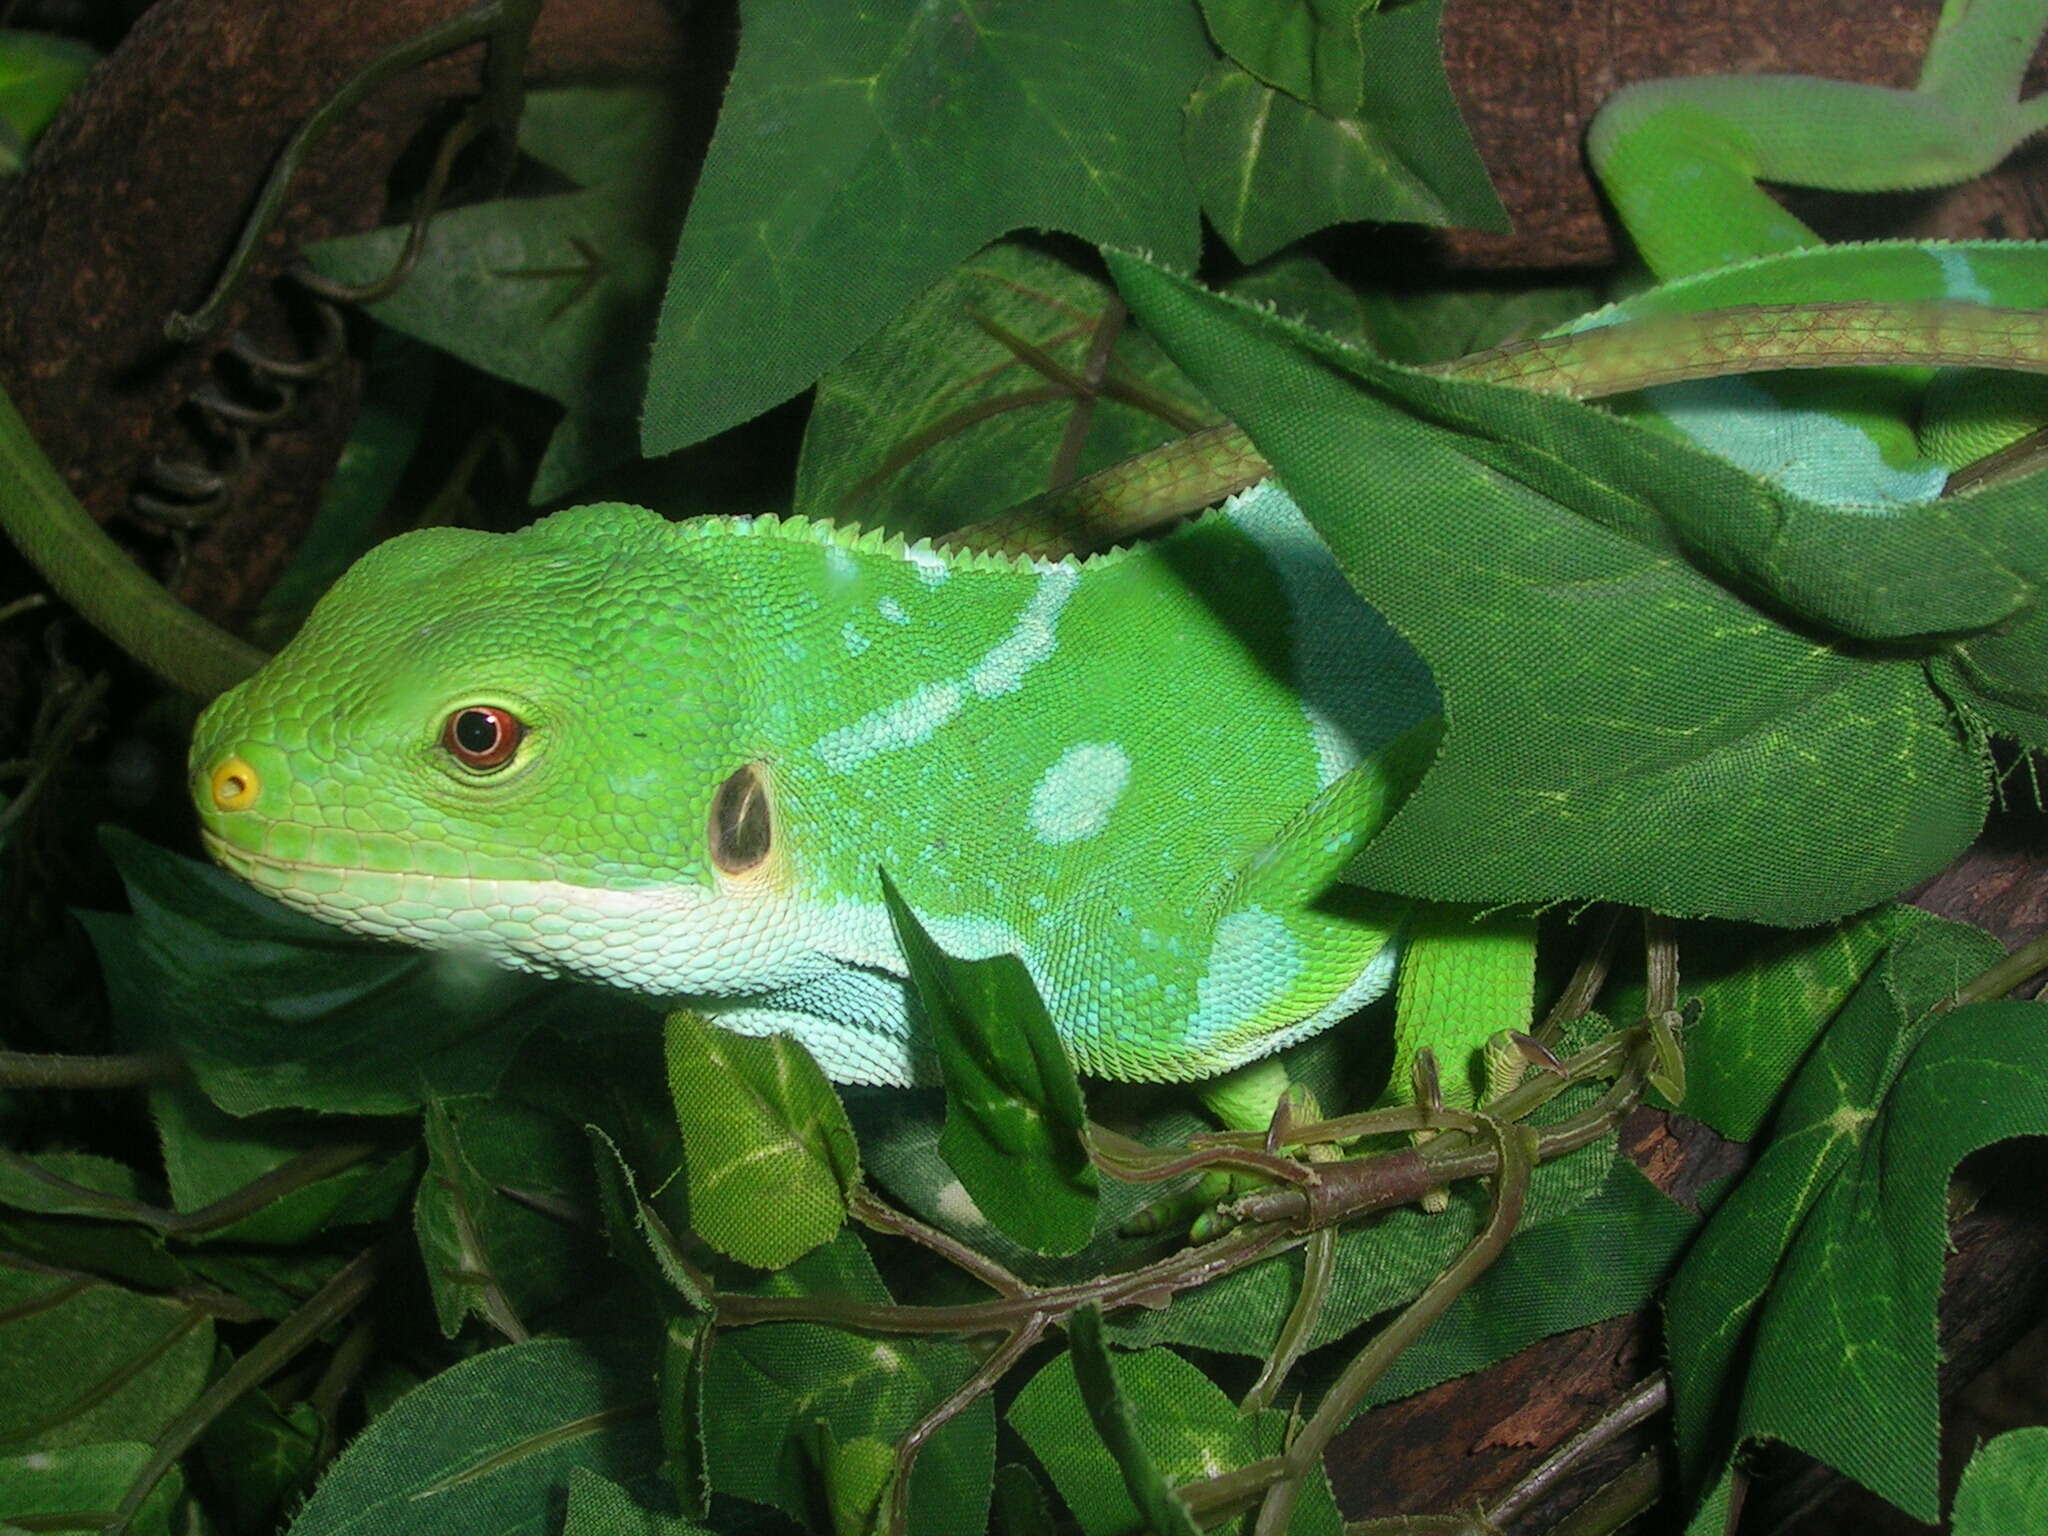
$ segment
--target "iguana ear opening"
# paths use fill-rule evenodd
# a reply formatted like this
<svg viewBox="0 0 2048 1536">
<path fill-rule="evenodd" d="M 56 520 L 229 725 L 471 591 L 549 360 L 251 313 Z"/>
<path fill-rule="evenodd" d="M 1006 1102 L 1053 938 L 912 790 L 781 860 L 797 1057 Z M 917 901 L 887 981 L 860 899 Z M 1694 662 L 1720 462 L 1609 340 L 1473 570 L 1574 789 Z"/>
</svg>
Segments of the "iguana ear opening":
<svg viewBox="0 0 2048 1536">
<path fill-rule="evenodd" d="M 744 765 L 726 778 L 713 796 L 709 819 L 709 843 L 712 860 L 721 873 L 736 875 L 754 869 L 766 859 L 773 847 L 773 813 L 766 777 L 756 765 Z"/>
</svg>

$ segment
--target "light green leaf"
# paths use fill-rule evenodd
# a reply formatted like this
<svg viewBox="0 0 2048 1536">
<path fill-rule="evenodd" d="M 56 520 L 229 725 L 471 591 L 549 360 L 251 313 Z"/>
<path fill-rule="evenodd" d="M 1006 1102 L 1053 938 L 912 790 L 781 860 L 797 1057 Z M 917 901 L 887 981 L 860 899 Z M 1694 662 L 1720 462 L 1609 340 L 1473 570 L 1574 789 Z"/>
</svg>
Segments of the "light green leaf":
<svg viewBox="0 0 2048 1536">
<path fill-rule="evenodd" d="M 1134 1440 L 1160 1480 L 1179 1487 L 1284 1451 L 1290 1415 L 1272 1408 L 1246 1418 L 1220 1387 L 1175 1351 L 1159 1348 L 1115 1357 L 1116 1384 L 1129 1405 Z M 1126 1488 L 1124 1474 L 1098 1434 L 1078 1382 L 1072 1352 L 1049 1361 L 1019 1392 L 1006 1415 L 1051 1478 L 1086 1536 L 1134 1536 L 1146 1527 Z M 1342 1524 L 1324 1478 L 1312 1475 L 1289 1528 L 1297 1536 L 1334 1536 Z"/>
<path fill-rule="evenodd" d="M 166 1298 L 142 1295 L 91 1278 L 0 1268 L 0 1454 L 88 1445 L 98 1441 L 153 1438 L 205 1388 L 215 1349 L 211 1319 L 196 1307 Z"/>
<path fill-rule="evenodd" d="M 1258 79 L 1285 92 L 1330 118 L 1353 116 L 1359 107 L 1365 57 L 1360 40 L 1361 21 L 1378 0 L 1202 0 L 1203 15 L 1218 48 Z"/>
<path fill-rule="evenodd" d="M 650 366 L 642 436 L 648 454 L 668 453 L 751 417 L 809 385 L 948 269 L 1006 231 L 1057 228 L 1089 240 L 1147 247 L 1181 263 L 1193 262 L 1200 239 L 1194 197 L 1175 155 L 1181 103 L 1210 56 L 1197 11 L 1183 0 L 1000 0 L 974 6 L 891 0 L 806 8 L 751 0 L 743 6 L 740 54 L 674 260 Z"/>
<path fill-rule="evenodd" d="M 0 1529 L 34 1531 L 95 1529 L 108 1521 L 153 1453 L 150 1445 L 132 1442 L 106 1442 L 0 1458 Z M 146 1499 L 127 1528 L 128 1536 L 169 1536 L 172 1516 L 182 1492 L 182 1476 L 174 1466 Z"/>
<path fill-rule="evenodd" d="M 1364 78 L 1364 101 L 1355 114 L 1329 115 L 1269 85 L 1228 59 L 1212 67 L 1187 103 L 1185 154 L 1205 212 L 1241 260 L 1258 261 L 1307 234 L 1335 223 L 1363 220 L 1506 230 L 1509 226 L 1444 80 L 1438 39 L 1443 0 L 1421 0 L 1366 19 L 1363 42 L 1372 62 Z"/>
<path fill-rule="evenodd" d="M 974 1370 L 975 1358 L 956 1340 L 933 1337 L 871 1337 L 810 1323 L 777 1323 L 721 1332 L 710 1351 L 702 1385 L 704 1456 L 713 1490 L 772 1505 L 802 1519 L 812 1510 L 816 1478 L 814 1424 L 826 1423 L 839 1446 L 865 1440 L 893 1445 L 928 1411 L 961 1385 Z M 995 1416 L 985 1394 L 935 1434 L 915 1462 L 910 1493 L 910 1530 L 914 1536 L 945 1536 L 983 1529 L 993 1467 Z M 836 1239 L 756 1287 L 765 1294 L 831 1296 L 877 1303 L 890 1299 L 858 1237 L 843 1231 Z"/>
<path fill-rule="evenodd" d="M 288 1536 L 338 1536 L 375 1531 L 403 1531 L 408 1536 L 527 1536 L 548 1528 L 575 1468 L 587 1468 L 622 1488 L 629 1497 L 654 1501 L 662 1498 L 661 1454 L 650 1388 L 642 1371 L 605 1361 L 583 1343 L 565 1339 L 540 1339 L 487 1351 L 442 1371 L 378 1416 L 343 1450 L 288 1531 Z"/>
<path fill-rule="evenodd" d="M 1118 462 L 1218 419 L 1141 331 L 1120 324 L 1103 373 L 1104 394 L 1085 404 L 998 339 L 998 331 L 1038 350 L 1078 380 L 1086 377 L 1104 311 L 1117 302 L 1102 278 L 1034 245 L 1003 240 L 955 268 L 821 379 L 803 440 L 794 510 L 804 515 L 889 528 L 910 538 L 947 532 L 1050 488 L 1056 481 Z M 1062 475 L 1064 438 L 1078 424 L 1086 429 L 1077 453 Z"/>
<path fill-rule="evenodd" d="M 1670 1287 L 1667 1307 L 1678 1443 L 1689 1486 L 1710 1485 L 1744 1440 L 1781 1440 L 1839 1469 L 1922 1521 L 1937 1517 L 1937 1306 L 1947 1235 L 1946 1191 L 1953 1166 L 1970 1151 L 2007 1137 L 2048 1132 L 2048 1009 L 2039 1004 L 1989 1002 L 1938 1013 L 1957 985 L 2001 956 L 1997 944 L 1974 929 L 1929 919 L 1899 936 L 1816 1045 L 1778 1112 L 1770 1144 L 1713 1215 Z"/>
<path fill-rule="evenodd" d="M 1951 1514 L 1953 1536 L 1999 1536 L 2048 1529 L 2048 1427 L 2033 1426 L 2009 1431 L 1978 1447 L 1964 1470 Z"/>
<path fill-rule="evenodd" d="M 716 1249 L 755 1267 L 778 1269 L 833 1237 L 844 1219 L 847 1192 L 859 1178 L 857 1147 L 836 1094 L 807 1050 L 787 1036 L 743 1037 L 717 1027 L 695 1013 L 671 1013 L 666 1032 L 669 1082 L 685 1152 L 691 1221 L 695 1231 Z"/>
<path fill-rule="evenodd" d="M 72 90 L 81 82 L 98 57 L 91 48 L 72 39 L 25 30 L 0 28 L 0 177 L 17 173 L 26 165 L 27 153 Z"/>
<path fill-rule="evenodd" d="M 1436 765 L 1346 876 L 1375 890 L 1448 901 L 1515 902 L 1597 897 L 1667 910 L 1804 925 L 1881 901 L 1945 863 L 1980 827 L 1988 795 L 1983 760 L 1913 654 L 1816 645 L 1707 576 L 1675 550 L 1656 508 L 1679 497 L 1752 519 L 1793 498 L 1715 458 L 1585 407 L 1514 391 L 1423 377 L 1341 348 L 1131 257 L 1114 255 L 1112 271 L 1140 319 L 1198 384 L 1251 434 L 1361 594 L 1424 656 L 1443 695 L 1447 733 Z"/>
<path fill-rule="evenodd" d="M 1021 959 L 1006 955 L 968 962 L 940 951 L 883 871 L 882 890 L 944 1079 L 948 1110 L 938 1146 L 971 1200 L 1004 1234 L 1041 1253 L 1072 1253 L 1086 1244 L 1095 1228 L 1097 1178 L 1085 1145 L 1086 1111 L 1070 1058 Z"/>
<path fill-rule="evenodd" d="M 705 1528 L 677 1514 L 667 1513 L 638 1504 L 621 1488 L 586 1467 L 577 1466 L 570 1471 L 567 1517 L 561 1536 L 711 1536 Z"/>
</svg>

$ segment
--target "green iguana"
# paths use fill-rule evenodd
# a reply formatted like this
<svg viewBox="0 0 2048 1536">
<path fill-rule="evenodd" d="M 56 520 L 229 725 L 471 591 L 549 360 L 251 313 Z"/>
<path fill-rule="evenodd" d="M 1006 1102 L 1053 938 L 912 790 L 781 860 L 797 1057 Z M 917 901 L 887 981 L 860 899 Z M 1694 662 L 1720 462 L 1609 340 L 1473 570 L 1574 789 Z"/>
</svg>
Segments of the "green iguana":
<svg viewBox="0 0 2048 1536">
<path fill-rule="evenodd" d="M 695 1002 L 731 1029 L 796 1035 L 834 1079 L 899 1084 L 921 1075 L 913 1009 L 875 871 L 885 867 L 940 944 L 959 955 L 1021 955 L 1082 1071 L 1115 1078 L 1198 1079 L 1252 1062 L 1343 1017 L 1393 984 L 1404 929 L 1412 932 L 1400 1045 L 1461 1054 L 1528 1005 L 1529 929 L 1520 919 L 1486 930 L 1345 884 L 1337 877 L 1427 761 L 1437 697 L 1423 663 L 1355 593 L 1250 445 L 1223 428 L 1179 452 L 1165 450 L 982 534 L 1014 552 L 919 545 L 802 520 L 712 518 L 677 526 L 631 506 L 578 507 L 511 535 L 429 529 L 384 544 L 341 580 L 283 654 L 208 710 L 192 745 L 193 787 L 209 848 L 226 866 L 288 903 L 355 930 Z M 1663 286 L 1558 338 L 1446 369 L 1591 396 L 1671 379 L 1850 361 L 2048 368 L 2042 314 L 2048 307 L 2048 265 L 2039 246 L 1888 246 L 1811 251 L 1732 270 L 1728 263 L 1814 244 L 1755 179 L 1855 188 L 1917 187 L 1979 175 L 2048 119 L 2048 102 L 2015 100 L 2048 0 L 1950 1 L 1916 92 L 1777 78 L 1659 82 L 1620 93 L 1592 129 L 1595 165 Z M 1934 495 L 1947 470 L 2039 426 L 2048 411 L 2008 381 L 1961 392 L 1945 414 L 1976 424 L 1958 435 L 1915 430 L 1927 376 L 1883 373 L 1846 405 L 1838 373 L 1817 397 L 1784 376 L 1717 380 L 1645 397 L 1633 409 L 1740 461 L 1852 502 Z M 1225 505 L 1151 543 L 1083 558 L 1045 554 L 1044 527 L 1142 525 L 1225 497 Z"/>
</svg>

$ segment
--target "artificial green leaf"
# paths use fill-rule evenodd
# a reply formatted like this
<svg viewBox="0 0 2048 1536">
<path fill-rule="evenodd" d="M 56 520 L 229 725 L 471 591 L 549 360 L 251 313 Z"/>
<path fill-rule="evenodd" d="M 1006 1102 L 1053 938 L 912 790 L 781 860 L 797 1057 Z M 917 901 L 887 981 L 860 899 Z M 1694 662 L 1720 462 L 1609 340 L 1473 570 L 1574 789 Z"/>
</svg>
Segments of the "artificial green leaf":
<svg viewBox="0 0 2048 1536">
<path fill-rule="evenodd" d="M 87 1445 L 100 1441 L 154 1438 L 206 1385 L 215 1351 L 212 1322 L 198 1307 L 168 1298 L 142 1295 L 88 1277 L 0 1268 L 0 1454 Z"/>
<path fill-rule="evenodd" d="M 1345 350 L 1129 256 L 1113 255 L 1113 273 L 1140 320 L 1208 394 L 1246 428 L 1330 546 L 1350 582 L 1423 654 L 1443 695 L 1447 734 L 1432 771 L 1346 874 L 1369 888 L 1441 900 L 1489 903 L 1600 897 L 1658 909 L 1801 925 L 1867 906 L 1939 868 L 1976 833 L 1987 805 L 1984 763 L 1913 655 L 1817 646 L 1696 569 L 1671 547 L 1655 509 L 1680 497 L 1745 519 L 1791 498 L 1721 461 L 1581 405 L 1423 376 Z"/>
<path fill-rule="evenodd" d="M 992 1530 L 995 1536 L 1056 1536 L 1055 1526 L 1042 1488 L 1029 1468 L 1019 1463 L 1005 1463 L 997 1468 L 992 1500 Z"/>
<path fill-rule="evenodd" d="M 857 1437 L 841 1445 L 829 1421 L 819 1420 L 805 1443 L 806 1456 L 816 1476 L 835 1536 L 866 1536 L 879 1529 L 882 1504 L 895 1468 L 894 1446 L 873 1437 Z"/>
<path fill-rule="evenodd" d="M 1666 1197 L 1628 1159 L 1616 1159 L 1597 1195 L 1552 1221 L 1518 1234 L 1503 1253 L 1390 1368 L 1368 1395 L 1365 1407 L 1392 1401 L 1460 1375 L 1482 1370 L 1546 1337 L 1637 1310 L 1659 1289 L 1700 1222 L 1698 1216 Z"/>
<path fill-rule="evenodd" d="M 814 1425 L 823 1421 L 841 1446 L 863 1439 L 892 1445 L 972 1374 L 976 1361 L 963 1344 L 942 1337 L 868 1336 L 812 1323 L 775 1323 L 721 1331 L 712 1342 L 702 1384 L 704 1456 L 713 1490 L 776 1506 L 801 1519 L 809 1515 L 815 1490 Z M 916 1536 L 980 1530 L 984 1523 L 993 1462 L 995 1418 L 984 1394 L 935 1433 L 917 1458 L 909 1490 L 909 1530 Z M 843 1231 L 836 1240 L 759 1283 L 763 1294 L 829 1296 L 856 1302 L 885 1302 L 890 1299 L 857 1236 Z"/>
<path fill-rule="evenodd" d="M 710 1245 L 746 1264 L 775 1270 L 830 1239 L 843 1222 L 847 1193 L 858 1179 L 858 1150 L 836 1094 L 807 1050 L 788 1036 L 744 1037 L 722 1029 L 697 1014 L 680 1011 L 669 1016 L 666 1035 L 669 1083 L 684 1146 L 692 1227 Z"/>
<path fill-rule="evenodd" d="M 524 147 L 538 134 L 546 156 L 578 178 L 595 177 L 585 190 L 543 197 L 503 199 L 440 212 L 408 277 L 390 296 L 367 306 L 378 321 L 560 402 L 566 413 L 535 476 L 534 501 L 553 500 L 598 473 L 637 456 L 635 424 L 673 199 L 658 196 L 648 170 L 666 164 L 667 102 L 646 88 L 622 87 L 613 92 L 537 93 L 521 126 Z M 396 226 L 313 245 L 304 254 L 324 277 L 351 284 L 371 283 L 391 270 L 408 238 L 408 227 Z M 578 123 L 588 120 L 589 143 L 573 147 Z"/>
<path fill-rule="evenodd" d="M 238 1120 L 224 1113 L 188 1082 L 152 1088 L 150 1102 L 174 1207 L 181 1212 L 194 1212 L 232 1195 L 298 1159 L 314 1158 L 352 1143 L 367 1147 L 390 1135 L 387 1128 L 364 1122 L 309 1121 L 276 1115 L 260 1120 Z M 193 1236 L 204 1240 L 289 1245 L 334 1227 L 381 1221 L 403 1205 L 418 1169 L 410 1150 L 393 1145 L 383 1152 L 373 1152 L 326 1176 L 284 1192 L 240 1220 Z"/>
<path fill-rule="evenodd" d="M 1127 1497 L 1145 1529 L 1157 1536 L 1198 1536 L 1192 1515 L 1152 1459 L 1137 1433 L 1133 1409 L 1122 1393 L 1103 1338 L 1100 1309 L 1091 1303 L 1082 1307 L 1068 1319 L 1069 1360 L 1080 1399 L 1099 1440 L 1115 1464 Z"/>
<path fill-rule="evenodd" d="M 632 1499 L 662 1500 L 662 1462 L 652 1399 L 643 1372 L 605 1360 L 584 1343 L 567 1339 L 538 1339 L 486 1351 L 439 1373 L 372 1420 L 334 1462 L 288 1531 L 288 1536 L 329 1536 L 368 1530 L 404 1531 L 407 1536 L 511 1536 L 546 1529 L 575 1469 L 586 1468 L 620 1487 Z"/>
<path fill-rule="evenodd" d="M 1331 115 L 1273 87 L 1229 59 L 1212 66 L 1187 104 L 1185 156 L 1208 217 L 1242 260 L 1256 262 L 1305 235 L 1334 223 L 1365 220 L 1506 230 L 1509 224 L 1469 138 L 1443 74 L 1438 41 L 1443 0 L 1420 0 L 1365 19 L 1361 32 L 1372 64 L 1364 77 L 1364 100 L 1354 113 Z"/>
<path fill-rule="evenodd" d="M 219 1490 L 241 1529 L 274 1530 L 281 1524 L 280 1512 L 301 1500 L 317 1469 L 322 1437 L 319 1416 L 310 1404 L 301 1402 L 285 1413 L 261 1389 L 238 1396 L 209 1426 L 199 1447 L 213 1487 Z"/>
<path fill-rule="evenodd" d="M 1442 362 L 1485 349 L 1546 334 L 1601 303 L 1598 290 L 1583 283 L 1532 288 L 1495 282 L 1420 289 L 1345 284 L 1313 256 L 1291 251 L 1270 259 L 1228 284 L 1225 292 L 1266 306 L 1349 345 L 1361 347 L 1393 361 L 1414 365 Z"/>
<path fill-rule="evenodd" d="M 1998 944 L 1974 929 L 1929 918 L 1898 937 L 1816 1045 L 1776 1115 L 1771 1143 L 1716 1210 L 1672 1283 L 1666 1307 L 1681 1462 L 1691 1487 L 1708 1486 L 1746 1439 L 1783 1441 L 1836 1467 L 1922 1521 L 1937 1519 L 1937 1305 L 1947 1234 L 1946 1194 L 1951 1170 L 1968 1151 L 2011 1136 L 2048 1133 L 2048 1007 L 2021 1002 L 1981 1003 L 1941 1013 L 1958 985 L 2002 956 Z"/>
<path fill-rule="evenodd" d="M 1094 1229 L 1097 1178 L 1085 1145 L 1086 1111 L 1070 1058 L 1021 959 L 1008 954 L 970 962 L 946 955 L 930 937 L 884 871 L 881 887 L 946 1087 L 947 1115 L 938 1146 L 971 1200 L 1002 1232 L 1036 1251 L 1068 1254 L 1086 1245 Z"/>
<path fill-rule="evenodd" d="M 1365 59 L 1360 39 L 1362 17 L 1377 5 L 1375 0 L 1213 0 L 1201 0 L 1204 17 L 1218 48 L 1258 79 L 1285 92 L 1330 118 L 1351 116 L 1358 110 Z"/>
<path fill-rule="evenodd" d="M 1273 1408 L 1245 1417 L 1220 1387 L 1175 1351 L 1159 1348 L 1116 1357 L 1115 1382 L 1128 1403 L 1134 1440 L 1160 1479 L 1172 1487 L 1187 1485 L 1284 1451 L 1291 1417 Z M 1073 1354 L 1067 1351 L 1046 1364 L 1018 1393 L 1006 1415 L 1053 1481 L 1085 1536 L 1134 1536 L 1146 1528 L 1126 1489 L 1125 1476 L 1098 1434 L 1076 1374 Z M 1288 1529 L 1298 1536 L 1338 1532 L 1342 1523 L 1322 1475 L 1312 1474 Z"/>
<path fill-rule="evenodd" d="M 651 1509 L 635 1502 L 623 1489 L 587 1468 L 579 1466 L 571 1469 L 566 1522 L 561 1536 L 711 1536 L 704 1528 L 677 1514 Z"/>
<path fill-rule="evenodd" d="M 622 994 L 548 985 L 504 972 L 475 957 L 429 954 L 369 945 L 275 903 L 224 872 L 172 854 L 110 826 L 102 840 L 122 876 L 135 915 L 81 914 L 103 964 L 115 1019 L 136 1043 L 178 1050 L 208 1098 L 232 1115 L 295 1107 L 334 1113 L 392 1114 L 412 1110 L 430 1093 L 479 1092 L 491 1087 L 527 1031 L 552 1019 L 647 1018 L 645 1009 Z"/>
<path fill-rule="evenodd" d="M 48 1152 L 32 1158 L 0 1148 L 0 1205 L 47 1215 L 81 1215 L 123 1220 L 145 1219 L 144 1210 L 162 1210 L 150 1200 L 155 1191 L 146 1187 L 140 1175 L 126 1165 L 94 1154 Z"/>
<path fill-rule="evenodd" d="M 0 28 L 0 176 L 17 174 L 25 167 L 27 152 L 72 90 L 79 84 L 98 57 L 91 48 L 72 39 L 20 29 Z"/>
<path fill-rule="evenodd" d="M 740 53 L 675 257 L 649 367 L 642 442 L 650 455 L 678 449 L 755 415 L 811 384 L 948 269 L 1008 230 L 1060 228 L 1090 241 L 1142 246 L 1185 264 L 1197 255 L 1199 232 L 1194 196 L 1175 154 L 1181 103 L 1210 56 L 1198 13 L 1184 1 L 1004 0 L 976 6 L 872 0 L 856 5 L 797 7 L 752 0 L 743 5 Z"/>
<path fill-rule="evenodd" d="M 2048 1427 L 2032 1426 L 2009 1431 L 1980 1446 L 1965 1467 L 1951 1513 L 1952 1536 L 2008 1536 L 2012 1533 L 2048 1529 Z"/>
<path fill-rule="evenodd" d="M 882 526 L 908 537 L 940 534 L 999 511 L 1058 482 L 1133 456 L 1217 419 L 1150 341 L 1116 315 L 1099 396 L 1085 398 L 1005 343 L 1012 338 L 1046 357 L 1075 380 L 1085 380 L 1115 294 L 1100 277 L 1034 245 L 1002 240 L 955 268 L 821 379 L 803 440 L 794 511 L 819 518 Z M 1068 432 L 1086 429 L 1070 462 L 1062 455 Z"/>
<path fill-rule="evenodd" d="M 491 1217 L 497 1202 L 494 1191 L 468 1161 L 445 1102 L 429 1098 L 424 1123 L 429 1163 L 414 1206 L 414 1229 L 442 1335 L 453 1339 L 472 1313 L 512 1341 L 523 1339 L 527 1332 L 494 1269 Z"/>
<path fill-rule="evenodd" d="M 154 1454 L 150 1445 L 129 1441 L 114 1441 L 0 1457 L 0 1531 L 94 1530 L 109 1522 L 134 1480 Z M 171 1519 L 182 1492 L 182 1478 L 175 1466 L 159 1482 L 126 1527 L 127 1536 L 171 1536 Z"/>
</svg>

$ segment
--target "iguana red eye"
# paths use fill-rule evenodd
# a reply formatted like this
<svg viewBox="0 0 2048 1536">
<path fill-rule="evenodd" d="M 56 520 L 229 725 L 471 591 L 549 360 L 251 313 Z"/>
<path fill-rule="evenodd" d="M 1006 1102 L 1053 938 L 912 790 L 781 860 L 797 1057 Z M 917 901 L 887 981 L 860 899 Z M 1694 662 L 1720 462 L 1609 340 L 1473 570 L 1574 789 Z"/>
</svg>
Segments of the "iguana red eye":
<svg viewBox="0 0 2048 1536">
<path fill-rule="evenodd" d="M 472 770 L 487 771 L 504 766 L 515 754 L 525 734 L 525 726 L 515 715 L 497 706 L 473 705 L 456 711 L 447 718 L 442 735 L 442 745 L 459 762 Z"/>
</svg>

